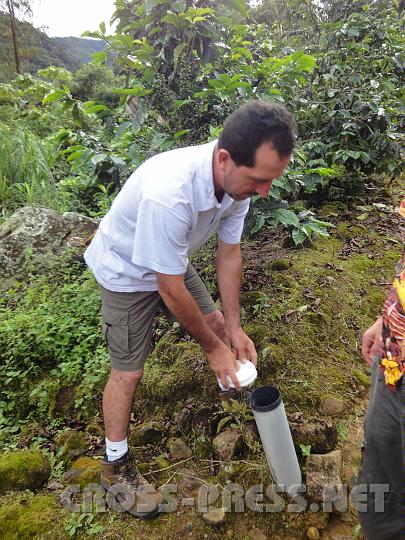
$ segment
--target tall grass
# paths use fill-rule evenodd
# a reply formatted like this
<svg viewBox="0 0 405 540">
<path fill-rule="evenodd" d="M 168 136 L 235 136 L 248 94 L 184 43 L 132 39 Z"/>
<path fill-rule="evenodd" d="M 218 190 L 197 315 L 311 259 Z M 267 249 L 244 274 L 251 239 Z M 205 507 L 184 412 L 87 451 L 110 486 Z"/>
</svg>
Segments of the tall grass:
<svg viewBox="0 0 405 540">
<path fill-rule="evenodd" d="M 57 149 L 54 142 L 48 139 L 41 140 L 27 129 L 19 127 L 15 129 L 0 123 L 0 215 L 4 218 L 19 207 L 27 205 L 36 206 L 41 206 L 58 209 L 58 200 L 55 182 L 52 172 L 52 167 L 57 157 Z"/>
</svg>

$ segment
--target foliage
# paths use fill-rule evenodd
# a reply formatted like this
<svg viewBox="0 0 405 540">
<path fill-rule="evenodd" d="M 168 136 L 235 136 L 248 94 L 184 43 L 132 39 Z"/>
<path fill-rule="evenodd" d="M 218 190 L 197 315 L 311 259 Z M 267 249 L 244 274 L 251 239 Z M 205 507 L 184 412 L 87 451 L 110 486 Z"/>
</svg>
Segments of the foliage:
<svg viewBox="0 0 405 540">
<path fill-rule="evenodd" d="M 222 403 L 222 409 L 221 418 L 218 423 L 217 428 L 217 434 L 226 426 L 238 429 L 242 428 L 244 424 L 248 421 L 253 420 L 253 416 L 251 413 L 251 409 L 249 405 L 244 401 L 239 401 L 235 399 L 225 400 Z"/>
<path fill-rule="evenodd" d="M 20 422 L 28 421 L 32 418 L 51 418 L 58 413 L 58 393 L 61 386 L 79 385 L 75 399 L 76 415 L 85 417 L 87 407 L 91 412 L 94 390 L 103 382 L 108 364 L 107 354 L 102 341 L 99 328 L 99 296 L 96 284 L 87 272 L 83 275 L 73 260 L 61 258 L 48 268 L 48 275 L 37 279 L 33 285 L 26 289 L 20 285 L 3 297 L 0 306 L 1 327 L 0 332 L 1 351 L 0 376 L 1 387 L 0 404 L 0 425 L 2 430 L 9 433 L 18 432 Z"/>
<path fill-rule="evenodd" d="M 290 229 L 294 243 L 301 244 L 313 235 L 324 236 L 329 224 L 317 219 L 314 209 L 324 198 L 341 199 L 360 193 L 370 173 L 398 174 L 402 165 L 401 142 L 404 128 L 403 113 L 405 94 L 403 82 L 405 61 L 402 22 L 394 8 L 382 0 L 367 4 L 362 0 L 343 6 L 333 0 L 324 3 L 306 2 L 305 9 L 295 0 L 285 0 L 281 3 L 265 0 L 252 9 L 244 2 L 223 2 L 180 0 L 173 2 L 162 0 L 141 1 L 117 0 L 113 19 L 117 24 L 116 33 L 107 36 L 105 24 L 87 35 L 103 40 L 107 48 L 93 54 L 94 63 L 83 67 L 73 75 L 57 68 L 41 69 L 36 77 L 25 75 L 0 88 L 0 118 L 9 125 L 19 124 L 46 138 L 59 150 L 52 165 L 59 208 L 74 209 L 95 216 L 103 214 L 132 170 L 153 154 L 187 144 L 196 144 L 218 137 L 223 121 L 232 110 L 249 99 L 258 98 L 284 103 L 295 115 L 298 126 L 298 147 L 293 161 L 283 177 L 275 180 L 267 200 L 253 200 L 247 230 L 255 235 L 262 227 L 283 224 Z M 113 59 L 120 74 L 117 78 L 107 66 Z M 304 205 L 296 209 L 293 202 L 298 199 Z"/>
</svg>

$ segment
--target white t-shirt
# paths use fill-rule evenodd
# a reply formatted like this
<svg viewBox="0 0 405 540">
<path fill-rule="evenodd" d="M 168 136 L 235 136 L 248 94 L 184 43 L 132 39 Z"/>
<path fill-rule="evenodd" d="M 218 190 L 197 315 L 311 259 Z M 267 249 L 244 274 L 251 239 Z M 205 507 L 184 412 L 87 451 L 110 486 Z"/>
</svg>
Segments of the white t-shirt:
<svg viewBox="0 0 405 540">
<path fill-rule="evenodd" d="M 101 222 L 98 230 L 84 257 L 99 283 L 108 290 L 120 292 L 152 291 L 157 290 L 156 272 L 175 275 L 184 274 L 188 263 L 188 256 L 192 255 L 218 231 L 219 237 L 226 243 L 235 244 L 240 242 L 245 216 L 248 210 L 250 199 L 235 201 L 225 193 L 220 204 L 215 197 L 212 165 L 214 148 L 217 140 L 207 144 L 168 151 L 157 155 L 143 163 L 129 178 L 115 199 L 110 209 Z"/>
</svg>

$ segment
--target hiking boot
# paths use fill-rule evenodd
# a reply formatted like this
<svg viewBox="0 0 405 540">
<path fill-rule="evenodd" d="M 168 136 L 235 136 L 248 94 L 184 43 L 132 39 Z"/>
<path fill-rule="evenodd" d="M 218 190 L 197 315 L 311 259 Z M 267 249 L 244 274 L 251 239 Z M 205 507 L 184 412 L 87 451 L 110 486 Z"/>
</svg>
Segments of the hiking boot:
<svg viewBox="0 0 405 540">
<path fill-rule="evenodd" d="M 125 511 L 137 518 L 150 518 L 155 516 L 159 511 L 159 505 L 164 501 L 159 492 L 150 484 L 146 480 L 141 474 L 134 462 L 133 457 L 128 450 L 125 455 L 117 460 L 109 462 L 106 456 L 101 465 L 101 484 L 108 492 L 109 506 L 114 510 Z"/>
</svg>

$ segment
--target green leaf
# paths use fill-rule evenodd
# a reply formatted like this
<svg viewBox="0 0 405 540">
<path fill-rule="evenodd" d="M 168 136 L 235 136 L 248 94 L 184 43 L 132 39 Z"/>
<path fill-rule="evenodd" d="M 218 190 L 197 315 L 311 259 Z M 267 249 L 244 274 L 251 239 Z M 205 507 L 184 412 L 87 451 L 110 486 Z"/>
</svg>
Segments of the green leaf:
<svg viewBox="0 0 405 540">
<path fill-rule="evenodd" d="M 176 100 L 173 102 L 172 109 L 173 110 L 175 111 L 187 104 L 192 103 L 195 101 L 191 99 L 184 99 L 182 100 Z"/>
<path fill-rule="evenodd" d="M 45 96 L 42 101 L 43 104 L 45 104 L 56 101 L 60 100 L 62 97 L 66 95 L 66 91 L 61 89 L 50 93 Z"/>
<path fill-rule="evenodd" d="M 105 22 L 101 22 L 99 26 L 100 32 L 104 35 L 106 32 L 106 26 Z"/>
<path fill-rule="evenodd" d="M 105 62 L 107 58 L 107 51 L 97 51 L 99 52 L 92 53 L 92 55 L 91 56 L 94 63 L 101 64 Z"/>
<path fill-rule="evenodd" d="M 297 215 L 292 211 L 287 209 L 280 208 L 276 210 L 275 215 L 279 222 L 285 225 L 289 225 L 298 226 L 299 224 L 299 220 Z"/>
<path fill-rule="evenodd" d="M 250 231 L 251 235 L 255 234 L 261 230 L 265 224 L 265 217 L 262 215 L 260 214 L 256 216 L 255 222 L 253 226 Z"/>
<path fill-rule="evenodd" d="M 297 228 L 292 231 L 292 237 L 295 245 L 299 245 L 303 243 L 307 238 L 308 236 L 306 232 L 302 229 L 301 228 Z"/>
</svg>

